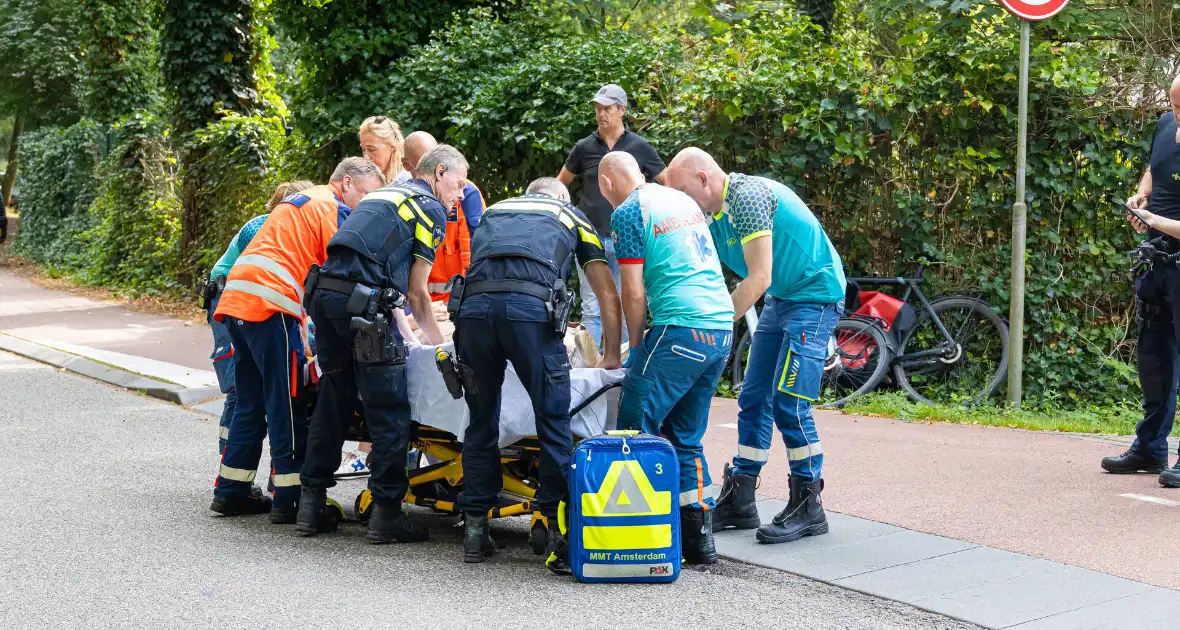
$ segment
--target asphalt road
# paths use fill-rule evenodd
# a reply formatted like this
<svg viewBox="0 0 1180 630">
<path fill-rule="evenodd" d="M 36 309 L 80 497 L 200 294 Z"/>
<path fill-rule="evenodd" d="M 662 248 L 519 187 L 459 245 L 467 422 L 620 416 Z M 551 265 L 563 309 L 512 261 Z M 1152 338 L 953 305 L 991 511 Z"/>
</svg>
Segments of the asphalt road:
<svg viewBox="0 0 1180 630">
<path fill-rule="evenodd" d="M 674 585 L 583 585 L 549 574 L 526 548 L 525 518 L 497 524 L 495 531 L 510 547 L 482 566 L 459 562 L 460 533 L 452 519 L 414 511 L 431 522 L 433 541 L 420 545 L 367 545 L 360 525 L 348 524 L 339 533 L 308 540 L 297 538 L 289 527 L 271 526 L 265 517 L 216 518 L 207 511 L 217 459 L 214 420 L 208 416 L 121 391 L 0 352 L 0 461 L 8 463 L 0 493 L 6 513 L 0 520 L 0 620 L 1 628 L 213 627 L 224 628 L 390 627 L 571 628 L 614 627 L 952 629 L 973 627 L 905 606 L 789 575 L 725 561 L 708 571 L 685 571 Z M 336 498 L 350 502 L 363 482 L 353 481 L 334 490 Z"/>
</svg>

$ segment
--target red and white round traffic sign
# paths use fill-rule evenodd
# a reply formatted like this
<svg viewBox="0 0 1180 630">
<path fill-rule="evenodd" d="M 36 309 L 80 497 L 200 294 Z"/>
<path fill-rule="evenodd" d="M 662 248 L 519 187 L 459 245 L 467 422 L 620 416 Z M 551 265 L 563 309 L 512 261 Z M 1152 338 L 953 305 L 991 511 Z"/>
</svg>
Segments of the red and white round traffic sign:
<svg viewBox="0 0 1180 630">
<path fill-rule="evenodd" d="M 1004 8 L 1017 17 L 1031 21 L 1039 21 L 1047 19 L 1057 14 L 1065 8 L 1069 0 L 1000 0 Z"/>
</svg>

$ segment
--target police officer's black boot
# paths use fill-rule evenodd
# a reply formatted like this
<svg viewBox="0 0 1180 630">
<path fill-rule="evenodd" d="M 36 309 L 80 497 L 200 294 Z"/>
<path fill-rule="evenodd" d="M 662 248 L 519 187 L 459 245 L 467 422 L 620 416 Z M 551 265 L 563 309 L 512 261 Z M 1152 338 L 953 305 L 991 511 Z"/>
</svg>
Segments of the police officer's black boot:
<svg viewBox="0 0 1180 630">
<path fill-rule="evenodd" d="M 379 503 L 373 503 L 372 514 L 369 519 L 367 537 L 373 544 L 385 544 L 395 542 L 403 542 L 407 543 L 422 542 L 429 540 L 429 531 L 423 527 L 415 524 L 402 512 L 400 504 L 393 507 Z"/>
<path fill-rule="evenodd" d="M 253 491 L 246 495 L 229 499 L 221 499 L 215 497 L 210 507 L 211 511 L 216 512 L 224 516 L 249 515 L 268 514 L 271 509 L 271 498 L 260 493 L 256 494 Z"/>
<path fill-rule="evenodd" d="M 302 486 L 295 526 L 298 535 L 307 537 L 314 536 L 320 533 L 329 533 L 337 530 L 338 524 L 335 516 L 327 510 L 327 500 L 326 489 Z"/>
<path fill-rule="evenodd" d="M 825 534 L 829 530 L 820 495 L 823 488 L 823 479 L 808 483 L 793 475 L 789 480 L 790 486 L 790 498 L 787 506 L 770 523 L 759 528 L 756 534 L 757 541 L 764 543 L 775 543 L 790 542 L 803 537 Z"/>
<path fill-rule="evenodd" d="M 680 507 L 682 556 L 685 563 L 697 565 L 702 564 L 707 565 L 717 563 L 717 555 L 713 538 L 712 510 L 705 510 L 689 507 Z"/>
<path fill-rule="evenodd" d="M 1129 449 L 1121 455 L 1103 458 L 1101 462 L 1101 467 L 1108 472 L 1116 474 L 1148 473 L 1155 474 L 1162 473 L 1168 468 L 1166 455 L 1163 459 L 1157 459 L 1133 449 Z"/>
<path fill-rule="evenodd" d="M 564 575 L 570 574 L 571 570 L 568 564 L 568 543 L 564 535 L 560 532 L 556 517 L 550 517 L 547 533 L 546 558 L 545 566 L 555 574 Z"/>
<path fill-rule="evenodd" d="M 1175 488 L 1180 488 L 1180 460 L 1178 460 L 1175 466 L 1162 472 L 1159 477 L 1159 482 L 1161 486 Z"/>
<path fill-rule="evenodd" d="M 755 492 L 759 478 L 755 476 L 736 474 L 728 462 L 723 469 L 723 485 L 715 507 L 712 511 L 712 531 L 716 532 L 730 527 L 738 529 L 754 529 L 760 527 L 762 523 L 757 510 Z"/>
<path fill-rule="evenodd" d="M 482 514 L 466 514 L 465 519 L 464 550 L 464 563 L 481 563 L 494 554 L 496 549 L 495 544 L 490 535 L 489 524 L 486 513 Z"/>
</svg>

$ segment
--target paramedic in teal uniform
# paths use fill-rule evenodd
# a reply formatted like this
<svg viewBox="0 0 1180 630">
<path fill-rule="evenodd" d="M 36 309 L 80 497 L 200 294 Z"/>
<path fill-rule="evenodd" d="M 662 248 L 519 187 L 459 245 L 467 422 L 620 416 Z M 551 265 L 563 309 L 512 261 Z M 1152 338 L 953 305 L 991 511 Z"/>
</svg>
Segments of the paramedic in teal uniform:
<svg viewBox="0 0 1180 630">
<path fill-rule="evenodd" d="M 709 228 L 722 263 L 743 279 L 731 295 L 735 313 L 744 314 L 765 293 L 766 299 L 752 343 L 745 380 L 739 399 L 738 453 L 726 470 L 713 521 L 714 529 L 759 527 L 756 538 L 762 543 L 781 543 L 829 531 L 821 500 L 823 451 L 810 408 L 819 396 L 828 343 L 837 320 L 842 314 L 846 283 L 840 257 L 815 216 L 790 188 L 773 180 L 736 173 L 726 174 L 711 156 L 698 148 L 681 150 L 668 169 L 669 184 L 693 198 L 711 220 Z M 768 524 L 762 526 L 754 503 L 757 478 L 770 453 L 773 423 L 777 425 L 787 447 L 790 470 L 790 498 L 787 506 Z"/>
<path fill-rule="evenodd" d="M 645 180 L 637 162 L 630 154 L 621 151 L 608 153 L 599 165 L 600 190 L 615 209 L 610 223 L 621 270 L 623 308 L 631 339 L 640 341 L 628 356 L 629 371 L 623 383 L 618 422 L 619 429 L 637 429 L 649 434 L 665 436 L 675 447 L 679 463 L 679 497 L 683 559 L 688 564 L 714 564 L 717 558 L 712 536 L 713 495 L 701 441 L 706 429 L 711 401 L 730 352 L 734 314 L 717 254 L 700 207 L 684 193 Z M 644 335 L 643 330 L 649 308 L 653 327 Z"/>
</svg>

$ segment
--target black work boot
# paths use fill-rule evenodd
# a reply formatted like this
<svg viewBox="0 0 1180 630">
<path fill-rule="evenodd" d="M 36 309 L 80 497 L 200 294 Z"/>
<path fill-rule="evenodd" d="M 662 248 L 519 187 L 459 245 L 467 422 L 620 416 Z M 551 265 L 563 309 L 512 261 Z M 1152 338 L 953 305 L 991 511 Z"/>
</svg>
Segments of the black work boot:
<svg viewBox="0 0 1180 630">
<path fill-rule="evenodd" d="M 559 575 L 567 575 L 572 572 L 568 564 L 568 543 L 565 537 L 559 530 L 556 517 L 549 517 L 550 524 L 547 533 L 546 558 L 545 566 L 552 572 Z"/>
<path fill-rule="evenodd" d="M 1178 460 L 1175 466 L 1162 472 L 1159 477 L 1159 482 L 1161 486 L 1175 488 L 1180 488 L 1180 460 Z"/>
<path fill-rule="evenodd" d="M 762 543 L 774 543 L 791 542 L 803 537 L 826 534 L 829 530 L 820 495 L 824 485 L 822 479 L 809 483 L 793 476 L 789 478 L 790 488 L 790 498 L 787 506 L 770 523 L 759 528 L 756 534 L 757 540 Z"/>
<path fill-rule="evenodd" d="M 495 554 L 496 546 L 490 535 L 488 519 L 486 513 L 481 514 L 466 514 L 465 519 L 464 548 L 464 563 L 480 563 Z"/>
<path fill-rule="evenodd" d="M 244 496 L 239 496 L 228 499 L 221 499 L 215 497 L 210 507 L 211 510 L 224 516 L 251 515 L 265 514 L 271 511 L 271 497 L 255 495 L 251 493 Z"/>
<path fill-rule="evenodd" d="M 295 524 L 298 535 L 307 537 L 314 536 L 320 533 L 329 533 L 337 530 L 338 524 L 335 515 L 327 510 L 327 500 L 326 489 L 303 486 L 301 492 Z"/>
<path fill-rule="evenodd" d="M 1156 459 L 1147 455 L 1129 449 L 1121 455 L 1103 458 L 1101 462 L 1101 467 L 1108 472 L 1116 474 L 1150 473 L 1157 474 L 1164 472 L 1168 468 L 1166 455 L 1163 459 Z"/>
<path fill-rule="evenodd" d="M 372 507 L 372 514 L 369 519 L 367 537 L 373 544 L 385 544 L 393 542 L 402 542 L 406 543 L 423 542 L 429 540 L 429 531 L 423 527 L 413 524 L 400 508 L 400 504 L 392 507 L 375 502 Z"/>
<path fill-rule="evenodd" d="M 708 565 L 717 563 L 717 554 L 713 539 L 712 510 L 703 510 L 699 508 L 680 507 L 682 555 L 684 563 L 698 565 Z"/>
<path fill-rule="evenodd" d="M 716 532 L 730 527 L 738 529 L 754 529 L 761 526 L 761 521 L 757 510 L 755 494 L 759 478 L 755 476 L 736 474 L 728 462 L 723 469 L 723 485 L 715 507 L 712 511 L 712 531 Z"/>
</svg>

